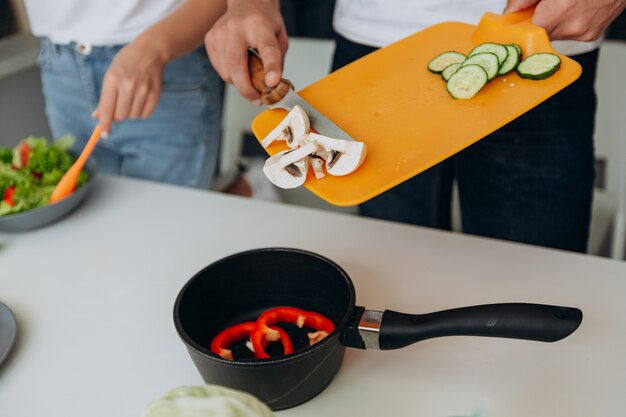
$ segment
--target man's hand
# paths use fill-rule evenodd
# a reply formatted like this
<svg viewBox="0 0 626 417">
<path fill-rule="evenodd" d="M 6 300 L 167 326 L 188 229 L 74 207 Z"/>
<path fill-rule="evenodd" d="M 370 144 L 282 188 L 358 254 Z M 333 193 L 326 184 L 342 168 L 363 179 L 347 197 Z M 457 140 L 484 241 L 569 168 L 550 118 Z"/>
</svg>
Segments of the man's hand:
<svg viewBox="0 0 626 417">
<path fill-rule="evenodd" d="M 112 122 L 128 119 L 148 118 L 156 107 L 160 96 L 165 62 L 157 53 L 144 46 L 131 43 L 120 50 L 113 60 L 103 79 L 102 91 L 98 106 L 93 116 L 98 119 L 103 131 L 107 136 L 110 131 Z"/>
<path fill-rule="evenodd" d="M 568 40 L 591 41 L 598 39 L 602 35 L 609 25 L 626 7 L 626 0 L 508 0 L 505 13 L 515 12 L 537 5 L 531 23 L 545 28 L 551 40 Z"/>
<path fill-rule="evenodd" d="M 279 8 L 279 2 L 275 0 L 229 0 L 228 5 L 228 10 L 215 24 L 205 37 L 205 44 L 209 57 L 214 68 L 225 82 L 233 83 L 242 96 L 252 101 L 260 102 L 260 95 L 251 84 L 248 66 L 248 48 L 256 48 L 261 56 L 265 71 L 265 81 L 268 86 L 273 87 L 277 85 L 281 79 L 283 59 L 287 49 L 288 41 L 285 26 Z"/>
</svg>

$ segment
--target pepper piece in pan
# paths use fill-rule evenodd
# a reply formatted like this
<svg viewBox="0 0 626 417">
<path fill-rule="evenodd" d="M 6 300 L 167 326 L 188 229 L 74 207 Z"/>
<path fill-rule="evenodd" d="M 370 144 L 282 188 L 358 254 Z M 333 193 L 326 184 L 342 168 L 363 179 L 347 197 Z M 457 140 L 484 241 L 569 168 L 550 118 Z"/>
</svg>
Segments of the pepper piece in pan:
<svg viewBox="0 0 626 417">
<path fill-rule="evenodd" d="M 307 311 L 292 307 L 277 307 L 266 311 L 260 315 L 256 322 L 256 326 L 250 337 L 256 357 L 263 358 L 269 358 L 269 355 L 264 351 L 264 346 L 267 342 L 276 341 L 282 338 L 282 336 L 274 325 L 281 322 L 286 323 L 293 323 L 300 328 L 307 327 L 314 329 L 314 332 L 308 333 L 309 343 L 311 345 L 318 342 L 330 334 L 335 328 L 334 322 L 317 312 Z"/>
<path fill-rule="evenodd" d="M 244 322 L 232 326 L 225 329 L 216 336 L 213 339 L 210 346 L 211 351 L 227 360 L 234 360 L 233 354 L 230 348 L 233 344 L 243 339 L 249 338 L 256 326 L 256 322 Z M 292 343 L 288 335 L 284 330 L 272 325 L 271 330 L 278 333 L 278 336 L 283 346 L 283 354 L 289 354 L 293 352 L 293 348 Z M 269 342 L 263 342 L 261 351 L 265 353 L 264 348 Z M 259 357 L 255 350 L 255 357 Z"/>
</svg>

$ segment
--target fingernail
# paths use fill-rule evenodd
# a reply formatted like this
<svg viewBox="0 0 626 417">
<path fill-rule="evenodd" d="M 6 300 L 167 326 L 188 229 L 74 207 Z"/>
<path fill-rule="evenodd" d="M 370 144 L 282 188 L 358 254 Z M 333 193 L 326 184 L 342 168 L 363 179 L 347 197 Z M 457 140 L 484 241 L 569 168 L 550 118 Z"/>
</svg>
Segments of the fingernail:
<svg viewBox="0 0 626 417">
<path fill-rule="evenodd" d="M 95 119 L 96 117 L 96 111 L 94 110 L 91 114 L 91 118 Z"/>
<path fill-rule="evenodd" d="M 109 132 L 105 131 L 102 131 L 100 135 L 102 139 L 107 139 L 109 136 Z"/>
<path fill-rule="evenodd" d="M 278 73 L 274 71 L 271 71 L 266 74 L 266 79 L 271 81 L 270 82 L 273 84 L 278 80 Z"/>
<path fill-rule="evenodd" d="M 262 104 L 262 100 L 260 99 L 256 99 L 251 102 L 256 106 L 260 106 Z"/>
</svg>

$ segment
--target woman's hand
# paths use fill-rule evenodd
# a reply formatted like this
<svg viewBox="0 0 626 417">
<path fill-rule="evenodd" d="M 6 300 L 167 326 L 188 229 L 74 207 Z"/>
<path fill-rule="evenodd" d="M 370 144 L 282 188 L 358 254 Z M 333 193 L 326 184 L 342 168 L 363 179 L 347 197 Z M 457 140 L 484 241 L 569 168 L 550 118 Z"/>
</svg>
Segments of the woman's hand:
<svg viewBox="0 0 626 417">
<path fill-rule="evenodd" d="M 150 45 L 131 43 L 117 53 L 103 79 L 102 90 L 98 106 L 94 113 L 93 117 L 98 119 L 103 131 L 104 136 L 108 135 L 113 121 L 119 122 L 128 119 L 148 118 L 153 112 L 158 102 L 161 90 L 165 61 Z"/>
<path fill-rule="evenodd" d="M 274 87 L 281 81 L 283 60 L 288 44 L 286 29 L 280 11 L 278 1 L 274 0 L 230 0 L 227 12 L 215 23 L 210 31 L 205 35 L 205 45 L 212 65 L 224 81 L 233 84 L 242 96 L 252 101 L 260 101 L 260 95 L 251 84 L 248 66 L 248 48 L 257 48 L 264 66 L 266 86 Z"/>
<path fill-rule="evenodd" d="M 545 28 L 551 40 L 568 40 L 591 41 L 600 38 L 609 25 L 626 7 L 626 0 L 508 0 L 504 13 L 516 12 L 536 5 L 532 23 Z"/>
</svg>

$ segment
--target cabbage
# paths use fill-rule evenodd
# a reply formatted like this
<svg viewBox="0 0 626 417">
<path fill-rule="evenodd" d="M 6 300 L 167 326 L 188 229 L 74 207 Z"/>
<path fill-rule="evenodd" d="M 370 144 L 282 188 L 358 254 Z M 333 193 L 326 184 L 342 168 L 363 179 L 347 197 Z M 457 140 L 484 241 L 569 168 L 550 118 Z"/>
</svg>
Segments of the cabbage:
<svg viewBox="0 0 626 417">
<path fill-rule="evenodd" d="M 262 402 L 250 394 L 216 385 L 208 385 L 193 387 L 179 387 L 168 392 L 160 399 L 151 403 L 143 413 L 141 417 L 274 417 L 272 411 Z"/>
</svg>

